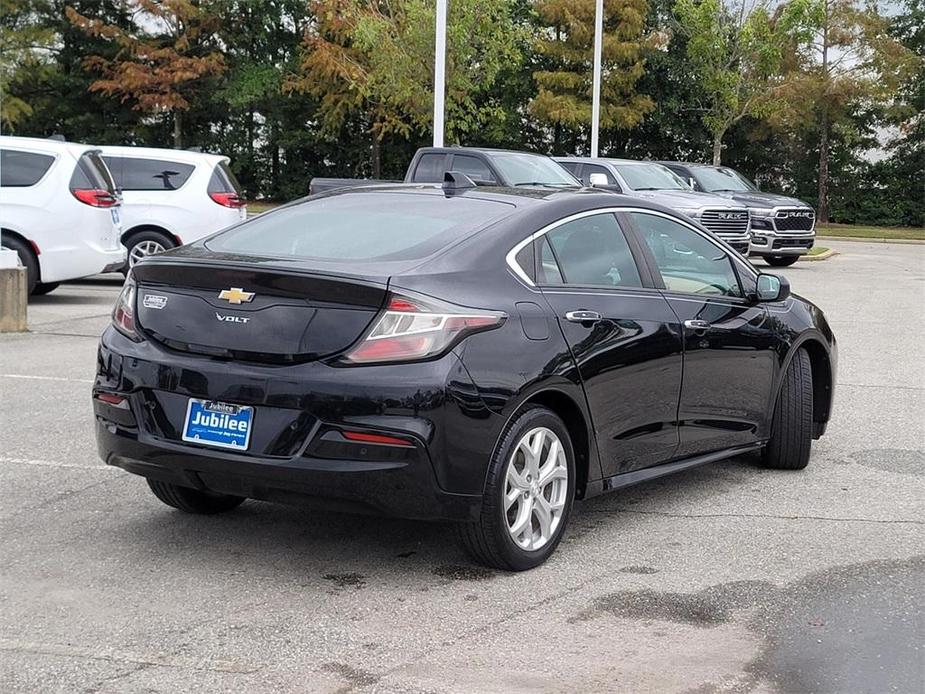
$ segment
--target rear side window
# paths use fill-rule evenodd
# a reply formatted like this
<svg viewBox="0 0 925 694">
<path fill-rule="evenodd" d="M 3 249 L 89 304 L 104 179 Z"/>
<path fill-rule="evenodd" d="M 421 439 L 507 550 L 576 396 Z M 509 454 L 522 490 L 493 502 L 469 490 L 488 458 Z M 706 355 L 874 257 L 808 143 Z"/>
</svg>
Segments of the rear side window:
<svg viewBox="0 0 925 694">
<path fill-rule="evenodd" d="M 210 178 L 207 191 L 209 194 L 216 193 L 233 193 L 243 197 L 242 189 L 226 161 L 222 161 L 216 165 Z"/>
<path fill-rule="evenodd" d="M 220 233 L 205 243 L 213 251 L 288 258 L 295 257 L 337 262 L 409 260 L 423 258 L 476 231 L 487 223 L 505 215 L 513 209 L 509 204 L 472 198 L 390 193 L 350 193 L 308 201 L 267 213 Z"/>
<path fill-rule="evenodd" d="M 623 232 L 612 213 L 603 213 L 581 218 L 561 225 L 545 234 L 546 243 L 541 247 L 540 255 L 544 274 L 550 283 L 589 286 L 616 287 L 641 287 L 642 283 L 635 261 Z M 554 272 L 553 257 L 561 274 L 556 278 Z"/>
<path fill-rule="evenodd" d="M 125 191 L 153 191 L 176 190 L 184 185 L 194 170 L 196 166 L 187 164 L 164 160 L 105 155 L 104 159 L 108 165 L 119 188 Z"/>
<path fill-rule="evenodd" d="M 70 190 L 91 189 L 104 190 L 114 195 L 116 190 L 115 184 L 109 170 L 100 154 L 95 152 L 86 152 L 80 156 L 70 181 Z"/>
<path fill-rule="evenodd" d="M 0 153 L 0 187 L 28 187 L 37 184 L 49 169 L 54 161 L 54 156 L 4 149 Z"/>
<path fill-rule="evenodd" d="M 444 153 L 425 153 L 420 158 L 414 172 L 413 179 L 414 182 L 442 182 L 444 177 L 444 164 L 446 157 Z"/>
</svg>

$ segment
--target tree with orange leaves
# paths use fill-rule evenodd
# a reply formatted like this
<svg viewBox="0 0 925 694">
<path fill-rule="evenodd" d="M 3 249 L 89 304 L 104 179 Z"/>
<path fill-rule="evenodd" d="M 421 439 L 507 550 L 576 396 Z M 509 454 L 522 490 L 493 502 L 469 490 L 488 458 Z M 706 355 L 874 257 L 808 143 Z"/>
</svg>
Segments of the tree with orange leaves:
<svg viewBox="0 0 925 694">
<path fill-rule="evenodd" d="M 84 66 L 101 76 L 89 86 L 91 90 L 133 101 L 135 109 L 151 115 L 166 114 L 172 118 L 174 147 L 183 147 L 182 112 L 189 109 L 191 93 L 200 79 L 222 73 L 226 67 L 223 55 L 209 46 L 218 27 L 217 20 L 193 0 L 133 0 L 137 30 L 130 31 L 81 14 L 69 6 L 66 11 L 69 20 L 88 34 L 112 41 L 120 48 L 114 58 L 92 55 L 84 58 Z"/>
</svg>

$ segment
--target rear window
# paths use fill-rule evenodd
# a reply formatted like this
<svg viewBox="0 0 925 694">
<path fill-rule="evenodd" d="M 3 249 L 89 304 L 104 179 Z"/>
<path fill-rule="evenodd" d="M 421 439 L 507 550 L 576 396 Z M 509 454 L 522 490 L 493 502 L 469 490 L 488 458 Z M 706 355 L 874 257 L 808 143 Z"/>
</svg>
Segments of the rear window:
<svg viewBox="0 0 925 694">
<path fill-rule="evenodd" d="M 445 153 L 426 153 L 421 155 L 414 172 L 413 179 L 414 182 L 442 182 L 444 178 L 444 165 L 446 157 Z"/>
<path fill-rule="evenodd" d="M 207 188 L 207 193 L 235 193 L 243 197 L 242 189 L 226 161 L 221 161 L 214 169 Z"/>
<path fill-rule="evenodd" d="M 70 181 L 70 190 L 85 189 L 96 189 L 105 190 L 115 195 L 116 188 L 112 176 L 98 151 L 86 152 L 80 156 Z"/>
<path fill-rule="evenodd" d="M 54 162 L 54 156 L 4 149 L 0 153 L 0 187 L 29 187 L 39 182 Z"/>
<path fill-rule="evenodd" d="M 164 160 L 104 155 L 104 158 L 110 169 L 117 185 L 122 191 L 152 191 L 177 190 L 185 184 L 195 169 L 193 165 Z"/>
<path fill-rule="evenodd" d="M 212 251 L 280 257 L 308 258 L 334 262 L 379 261 L 401 261 L 423 258 L 510 212 L 514 207 L 506 203 L 469 198 L 397 193 L 350 193 L 331 197 L 311 200 L 262 215 L 216 235 L 205 243 Z"/>
</svg>

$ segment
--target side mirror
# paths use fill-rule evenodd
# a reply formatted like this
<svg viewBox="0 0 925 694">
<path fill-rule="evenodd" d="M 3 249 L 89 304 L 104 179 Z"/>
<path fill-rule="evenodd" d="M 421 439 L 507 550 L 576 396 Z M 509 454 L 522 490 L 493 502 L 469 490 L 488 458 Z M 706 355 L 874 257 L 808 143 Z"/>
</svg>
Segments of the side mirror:
<svg viewBox="0 0 925 694">
<path fill-rule="evenodd" d="M 784 277 L 770 274 L 760 273 L 757 279 L 757 297 L 759 302 L 767 302 L 782 301 L 786 299 L 790 296 L 790 282 Z"/>
<path fill-rule="evenodd" d="M 608 185 L 608 180 L 606 174 L 602 173 L 591 173 L 588 177 L 589 185 L 592 187 L 600 187 Z"/>
</svg>

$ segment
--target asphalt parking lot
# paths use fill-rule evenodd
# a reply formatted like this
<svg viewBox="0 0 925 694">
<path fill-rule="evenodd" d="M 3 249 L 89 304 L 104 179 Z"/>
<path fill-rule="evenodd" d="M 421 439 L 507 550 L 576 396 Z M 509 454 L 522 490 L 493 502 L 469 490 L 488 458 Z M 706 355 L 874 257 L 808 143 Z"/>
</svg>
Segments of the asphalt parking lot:
<svg viewBox="0 0 925 694">
<path fill-rule="evenodd" d="M 748 456 L 579 503 L 566 539 L 548 564 L 524 574 L 505 574 L 474 567 L 455 545 L 448 527 L 248 502 L 225 517 L 193 517 L 171 510 L 152 497 L 142 479 L 105 466 L 96 456 L 89 396 L 97 342 L 120 286 L 105 278 L 70 284 L 30 304 L 30 334 L 0 336 L 0 692 L 73 692 L 278 691 L 335 692 L 917 692 L 925 690 L 925 625 L 921 598 L 925 575 L 925 245 L 825 242 L 843 253 L 827 262 L 802 262 L 784 270 L 795 290 L 823 307 L 839 339 L 840 360 L 834 417 L 806 472 L 762 471 Z"/>
</svg>

